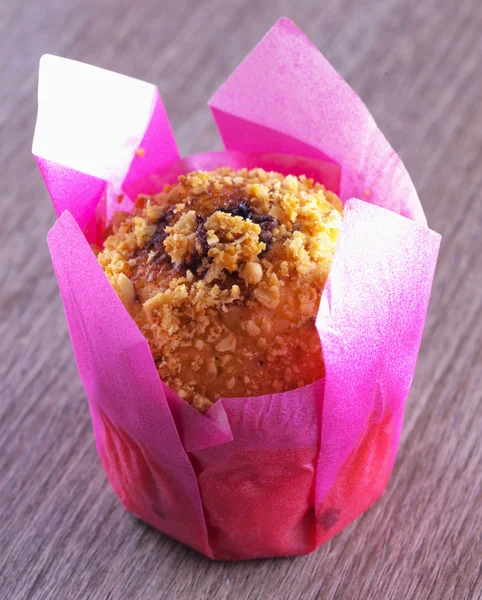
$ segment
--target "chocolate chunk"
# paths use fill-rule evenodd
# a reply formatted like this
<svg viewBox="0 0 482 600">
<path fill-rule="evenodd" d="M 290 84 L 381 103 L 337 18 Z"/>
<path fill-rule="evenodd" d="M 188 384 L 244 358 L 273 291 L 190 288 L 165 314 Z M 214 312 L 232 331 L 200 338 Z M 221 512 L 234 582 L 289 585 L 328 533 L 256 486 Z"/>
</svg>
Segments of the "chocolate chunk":
<svg viewBox="0 0 482 600">
<path fill-rule="evenodd" d="M 272 247 L 272 235 L 270 231 L 262 231 L 259 237 L 260 242 L 264 243 L 266 246 L 265 250 L 261 252 L 261 256 L 271 249 Z"/>
<path fill-rule="evenodd" d="M 172 217 L 174 213 L 174 206 L 170 206 L 161 216 L 156 222 L 156 227 L 153 235 L 151 239 L 147 243 L 144 247 L 148 252 L 152 250 L 158 250 L 163 251 L 164 248 L 163 243 L 164 239 L 167 237 L 166 228 L 171 225 Z"/>
<path fill-rule="evenodd" d="M 255 215 L 252 222 L 259 224 L 261 228 L 261 232 L 259 236 L 260 241 L 266 244 L 266 249 L 260 254 L 262 255 L 269 251 L 272 247 L 272 230 L 276 228 L 279 224 L 275 218 L 270 215 Z"/>
<path fill-rule="evenodd" d="M 231 207 L 224 209 L 218 209 L 219 211 L 228 213 L 234 216 L 239 216 L 245 219 L 252 219 L 253 213 L 250 206 L 245 200 L 241 200 L 239 203 Z"/>
<path fill-rule="evenodd" d="M 269 214 L 263 215 L 258 215 L 252 211 L 251 207 L 246 200 L 242 200 L 235 205 L 225 209 L 217 209 L 218 211 L 225 212 L 234 216 L 239 216 L 244 219 L 248 219 L 261 226 L 261 232 L 259 236 L 260 241 L 266 244 L 266 248 L 261 255 L 264 254 L 272 248 L 272 230 L 280 225 L 277 220 Z"/>
<path fill-rule="evenodd" d="M 266 215 L 254 215 L 252 218 L 253 222 L 259 224 L 263 230 L 268 230 L 270 231 L 278 226 L 278 222 L 275 218 L 268 214 Z"/>
<path fill-rule="evenodd" d="M 207 233 L 204 228 L 205 219 L 202 216 L 198 215 L 196 216 L 197 222 L 196 234 L 194 247 L 195 251 L 193 255 L 188 257 L 184 264 L 192 271 L 196 271 L 201 264 L 203 258 L 207 256 L 209 250 L 209 246 L 207 242 Z"/>
<path fill-rule="evenodd" d="M 197 223 L 198 223 L 196 231 L 195 248 L 197 254 L 201 257 L 206 256 L 209 250 L 209 246 L 207 242 L 207 233 L 204 228 L 205 219 L 199 215 L 197 215 Z"/>
<path fill-rule="evenodd" d="M 148 254 L 152 251 L 156 251 L 156 256 L 154 257 L 153 262 L 158 262 L 162 260 L 168 264 L 172 262 L 170 257 L 165 250 L 163 242 L 167 236 L 166 228 L 171 225 L 175 206 L 170 206 L 155 223 L 155 230 L 150 240 L 141 248 L 137 248 L 133 255 L 134 258 L 142 254 Z"/>
</svg>

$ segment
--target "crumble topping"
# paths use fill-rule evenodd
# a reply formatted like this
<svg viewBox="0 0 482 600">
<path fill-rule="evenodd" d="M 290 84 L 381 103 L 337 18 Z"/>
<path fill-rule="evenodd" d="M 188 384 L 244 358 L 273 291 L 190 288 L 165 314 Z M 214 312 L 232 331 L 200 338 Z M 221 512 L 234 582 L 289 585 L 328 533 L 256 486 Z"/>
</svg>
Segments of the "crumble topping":
<svg viewBox="0 0 482 600">
<path fill-rule="evenodd" d="M 158 195 L 138 197 L 132 214 L 116 212 L 112 225 L 112 234 L 107 237 L 98 259 L 112 285 L 149 343 L 161 378 L 182 397 L 204 412 L 220 397 L 238 397 L 286 391 L 314 381 L 324 376 L 322 354 L 315 323 L 320 296 L 330 268 L 342 219 L 342 204 L 336 195 L 310 179 L 256 169 L 235 171 L 228 168 L 220 168 L 210 172 L 198 171 L 180 177 L 177 184 L 168 186 Z"/>
</svg>

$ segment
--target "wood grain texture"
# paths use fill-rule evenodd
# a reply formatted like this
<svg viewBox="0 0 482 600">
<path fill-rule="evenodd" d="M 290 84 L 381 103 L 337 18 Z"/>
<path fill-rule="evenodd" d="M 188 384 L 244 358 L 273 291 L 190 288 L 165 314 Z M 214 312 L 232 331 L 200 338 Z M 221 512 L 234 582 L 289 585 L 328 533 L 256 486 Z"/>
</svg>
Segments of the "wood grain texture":
<svg viewBox="0 0 482 600">
<path fill-rule="evenodd" d="M 0 599 L 269 599 L 477 599 L 482 597 L 481 545 L 482 519 L 482 297 L 482 13 L 479 0 L 367 0 L 284 1 L 216 0 L 141 1 L 121 0 L 44 0 L 37 2 L 0 0 L 0 195 L 1 201 L 0 318 Z M 151 81 L 159 85 L 183 153 L 221 147 L 205 102 L 275 20 L 282 14 L 292 17 L 365 100 L 386 135 L 405 162 L 420 193 L 430 225 L 444 236 L 420 357 L 407 408 L 400 453 L 384 499 L 328 544 L 307 557 L 240 563 L 213 563 L 123 513 L 98 463 L 85 397 L 76 371 L 60 299 L 44 238 L 55 217 L 30 151 L 35 119 L 38 58 L 46 52 L 67 56 Z"/>
</svg>

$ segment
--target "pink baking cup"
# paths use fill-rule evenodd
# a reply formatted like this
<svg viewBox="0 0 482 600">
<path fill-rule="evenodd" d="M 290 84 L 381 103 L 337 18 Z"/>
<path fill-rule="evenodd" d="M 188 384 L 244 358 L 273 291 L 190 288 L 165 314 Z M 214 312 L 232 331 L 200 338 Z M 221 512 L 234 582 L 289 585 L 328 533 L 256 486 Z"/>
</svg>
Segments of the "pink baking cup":
<svg viewBox="0 0 482 600">
<path fill-rule="evenodd" d="M 99 455 L 111 484 L 126 509 L 168 535 L 213 558 L 230 560 L 309 553 L 340 531 L 379 498 L 386 487 L 397 452 L 406 400 L 415 368 L 441 237 L 427 228 L 423 210 L 407 171 L 376 125 L 364 104 L 303 34 L 288 19 L 281 18 L 209 102 L 227 151 L 204 153 L 181 159 L 159 93 L 153 85 L 69 60 L 46 55 L 40 62 L 39 110 L 33 150 L 59 218 L 47 237 L 60 289 L 79 372 L 87 394 Z M 101 217 L 109 218 L 117 206 L 118 193 L 125 195 L 122 206 L 127 208 L 139 192 L 153 193 L 189 170 L 220 167 L 259 167 L 295 174 L 305 173 L 339 194 L 345 203 L 345 214 L 333 265 L 321 299 L 316 324 L 322 344 L 326 377 L 305 387 L 285 393 L 245 398 L 223 398 L 202 415 L 160 381 L 148 344 L 111 287 L 88 243 L 97 240 Z"/>
</svg>

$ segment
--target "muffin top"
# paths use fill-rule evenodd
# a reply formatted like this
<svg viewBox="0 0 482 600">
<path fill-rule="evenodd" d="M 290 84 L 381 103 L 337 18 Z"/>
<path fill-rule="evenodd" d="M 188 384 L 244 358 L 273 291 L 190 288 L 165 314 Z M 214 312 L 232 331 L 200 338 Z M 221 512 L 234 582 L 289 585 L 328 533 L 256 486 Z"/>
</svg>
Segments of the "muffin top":
<svg viewBox="0 0 482 600">
<path fill-rule="evenodd" d="M 315 323 L 320 296 L 332 262 L 343 214 L 342 204 L 336 195 L 310 179 L 256 169 L 235 171 L 228 168 L 219 168 L 212 172 L 198 171 L 179 177 L 178 184 L 167 186 L 159 195 L 138 197 L 131 214 L 116 212 L 112 225 L 112 233 L 106 238 L 98 259 L 113 287 L 148 341 L 161 378 L 182 397 L 204 412 L 220 397 L 239 397 L 275 393 L 299 387 L 323 377 L 323 359 Z"/>
</svg>

